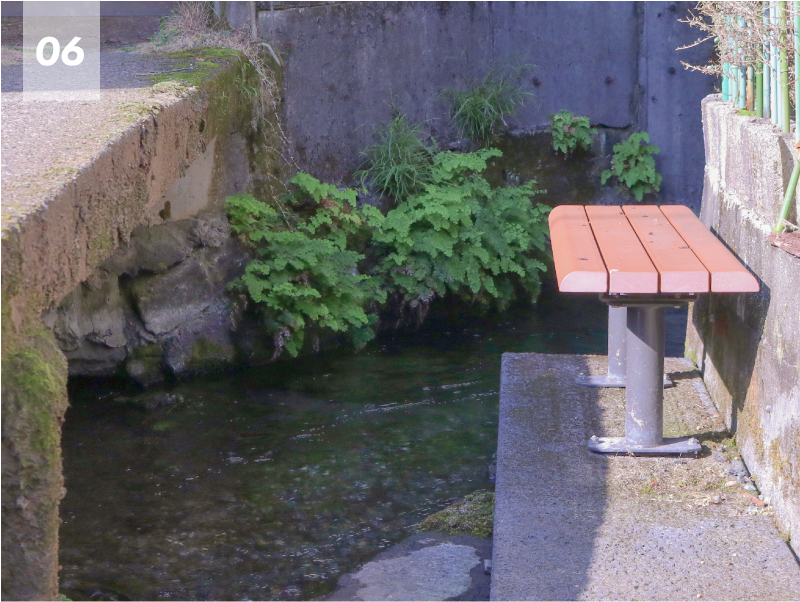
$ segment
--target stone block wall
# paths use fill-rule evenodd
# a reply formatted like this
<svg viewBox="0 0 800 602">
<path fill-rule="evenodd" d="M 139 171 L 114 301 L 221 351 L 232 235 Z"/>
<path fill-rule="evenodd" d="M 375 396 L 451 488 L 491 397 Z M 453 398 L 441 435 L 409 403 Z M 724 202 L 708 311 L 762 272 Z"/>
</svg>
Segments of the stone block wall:
<svg viewBox="0 0 800 602">
<path fill-rule="evenodd" d="M 800 550 L 800 258 L 770 244 L 767 240 L 774 226 L 794 164 L 794 134 L 780 134 L 767 120 L 738 115 L 731 105 L 716 95 L 707 97 L 702 104 L 706 161 L 701 218 L 758 278 L 762 288 L 758 294 L 705 295 L 695 304 L 688 321 L 686 352 L 699 366 L 710 394 L 732 431 L 736 433 L 739 450 L 763 494 L 771 501 L 779 528 L 792 536 L 794 551 Z M 798 206 L 796 194 L 788 219 L 797 224 Z"/>
</svg>

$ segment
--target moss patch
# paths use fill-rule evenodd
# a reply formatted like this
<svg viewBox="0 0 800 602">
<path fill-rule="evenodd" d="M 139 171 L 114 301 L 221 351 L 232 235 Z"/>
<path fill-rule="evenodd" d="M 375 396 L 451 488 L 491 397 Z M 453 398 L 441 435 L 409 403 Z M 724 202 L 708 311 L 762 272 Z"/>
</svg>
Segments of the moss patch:
<svg viewBox="0 0 800 602">
<path fill-rule="evenodd" d="M 131 353 L 125 364 L 125 371 L 131 378 L 144 385 L 162 381 L 164 377 L 162 366 L 162 358 L 163 352 L 161 348 L 158 344 L 154 343 L 146 346 L 134 349 Z"/>
<path fill-rule="evenodd" d="M 194 369 L 203 370 L 217 367 L 221 363 L 228 363 L 233 357 L 234 353 L 232 349 L 215 343 L 204 337 L 197 340 L 192 347 L 191 353 L 186 365 Z"/>
<path fill-rule="evenodd" d="M 493 530 L 495 493 L 483 490 L 467 495 L 468 496 L 458 502 L 426 518 L 419 526 L 420 531 L 436 531 L 448 534 L 466 534 L 481 538 L 492 538 Z"/>
<path fill-rule="evenodd" d="M 9 597 L 24 599 L 53 599 L 57 594 L 58 505 L 63 484 L 61 468 L 60 429 L 67 406 L 66 382 L 67 376 L 66 360 L 57 345 L 54 336 L 31 310 L 38 305 L 30 298 L 16 299 L 18 311 L 26 314 L 12 316 L 12 296 L 7 285 L 2 290 L 2 405 L 3 429 L 3 593 L 16 592 Z M 26 582 L 27 575 L 38 575 L 37 583 Z"/>
<path fill-rule="evenodd" d="M 66 395 L 66 362 L 55 343 L 52 333 L 42 324 L 32 320 L 23 337 L 14 332 L 8 294 L 4 290 L 2 308 L 2 360 L 4 420 L 9 420 L 8 410 L 14 411 L 24 423 L 24 428 L 28 433 L 31 446 L 36 453 L 49 454 L 54 453 L 60 457 L 60 421 L 67 406 Z M 12 407 L 6 407 L 6 401 L 12 401 Z"/>
<path fill-rule="evenodd" d="M 197 58 L 208 59 L 217 58 L 224 59 L 234 57 L 243 57 L 242 53 L 233 49 L 221 47 L 199 47 L 191 49 L 168 53 L 164 56 L 168 58 Z"/>
</svg>

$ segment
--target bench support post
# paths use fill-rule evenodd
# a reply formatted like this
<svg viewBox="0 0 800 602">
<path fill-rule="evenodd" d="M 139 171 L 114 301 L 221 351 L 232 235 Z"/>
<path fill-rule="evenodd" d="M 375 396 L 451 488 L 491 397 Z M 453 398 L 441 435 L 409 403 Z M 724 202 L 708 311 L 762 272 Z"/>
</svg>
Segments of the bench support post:
<svg viewBox="0 0 800 602">
<path fill-rule="evenodd" d="M 628 355 L 636 360 L 630 363 L 627 371 L 626 416 L 625 434 L 628 445 L 649 447 L 660 445 L 663 439 L 663 387 L 662 383 L 664 368 L 664 307 L 633 307 L 628 309 L 627 322 L 627 347 Z"/>
<path fill-rule="evenodd" d="M 608 336 L 608 379 L 617 381 L 625 384 L 627 361 L 627 322 L 628 310 L 624 307 L 613 307 L 609 305 Z"/>
<path fill-rule="evenodd" d="M 667 306 L 676 305 L 675 301 L 665 302 L 650 298 L 637 302 L 633 300 L 623 301 L 627 307 L 626 330 L 626 356 L 631 359 L 626 364 L 626 412 L 625 437 L 591 437 L 587 447 L 594 452 L 637 455 L 696 455 L 702 449 L 697 439 L 688 437 L 673 439 L 663 439 L 663 408 L 665 329 L 664 313 Z"/>
<path fill-rule="evenodd" d="M 576 383 L 584 386 L 626 388 L 626 382 L 627 356 L 628 308 L 623 306 L 613 306 L 609 304 L 608 333 L 608 370 L 606 376 L 591 376 L 581 375 L 576 379 Z M 663 381 L 663 387 L 670 387 L 674 384 L 668 377 L 664 376 Z"/>
</svg>

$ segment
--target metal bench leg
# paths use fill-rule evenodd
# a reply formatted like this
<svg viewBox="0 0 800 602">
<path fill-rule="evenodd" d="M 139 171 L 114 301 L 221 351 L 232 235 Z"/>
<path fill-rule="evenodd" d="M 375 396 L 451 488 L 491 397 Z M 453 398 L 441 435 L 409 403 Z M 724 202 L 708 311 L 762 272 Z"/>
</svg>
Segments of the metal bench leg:
<svg viewBox="0 0 800 602">
<path fill-rule="evenodd" d="M 590 450 L 605 453 L 621 453 L 637 455 L 661 455 L 684 454 L 696 455 L 702 449 L 695 438 L 663 439 L 663 389 L 665 329 L 664 324 L 664 306 L 651 305 L 628 307 L 627 324 L 627 356 L 631 360 L 627 363 L 626 414 L 625 438 L 604 438 L 592 437 L 588 444 Z"/>
<path fill-rule="evenodd" d="M 606 376 L 580 376 L 576 379 L 576 383 L 584 386 L 605 387 L 615 387 L 622 388 L 626 387 L 627 345 L 627 325 L 628 307 L 616 307 L 609 305 L 608 334 L 608 370 Z M 672 380 L 663 375 L 663 387 L 669 387 L 673 386 Z"/>
<path fill-rule="evenodd" d="M 627 369 L 626 413 L 625 439 L 629 445 L 649 447 L 661 445 L 663 440 L 663 395 L 662 376 L 664 372 L 664 307 L 633 307 L 628 309 L 627 327 L 628 331 L 628 355 L 633 359 Z"/>
</svg>

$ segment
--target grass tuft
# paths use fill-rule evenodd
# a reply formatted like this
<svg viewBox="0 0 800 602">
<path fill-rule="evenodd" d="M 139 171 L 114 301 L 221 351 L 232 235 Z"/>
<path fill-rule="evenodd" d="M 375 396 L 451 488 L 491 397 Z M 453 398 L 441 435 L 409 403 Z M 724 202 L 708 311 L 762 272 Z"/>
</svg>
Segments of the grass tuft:
<svg viewBox="0 0 800 602">
<path fill-rule="evenodd" d="M 444 95 L 452 97 L 453 120 L 459 129 L 461 135 L 484 146 L 488 146 L 497 139 L 500 125 L 508 126 L 504 118 L 514 113 L 531 93 L 524 91 L 507 77 L 489 73 L 480 82 L 474 83 L 467 92 L 450 89 L 443 91 Z"/>
<path fill-rule="evenodd" d="M 422 124 L 411 124 L 406 121 L 405 115 L 399 113 L 380 135 L 379 142 L 369 147 L 362 153 L 367 158 L 355 175 L 360 180 L 363 187 L 368 182 L 378 190 L 391 196 L 399 202 L 411 195 L 421 192 L 426 184 L 432 183 L 432 164 L 433 150 L 425 146 L 419 139 L 422 129 Z"/>
</svg>

